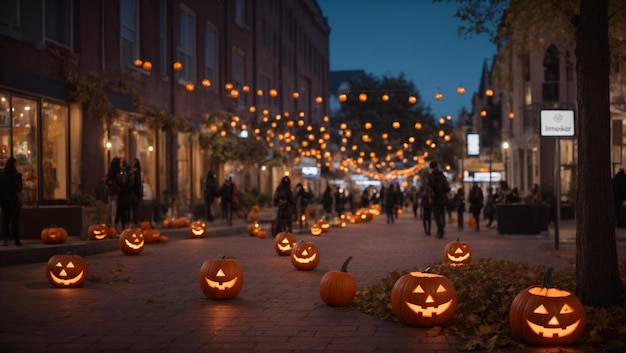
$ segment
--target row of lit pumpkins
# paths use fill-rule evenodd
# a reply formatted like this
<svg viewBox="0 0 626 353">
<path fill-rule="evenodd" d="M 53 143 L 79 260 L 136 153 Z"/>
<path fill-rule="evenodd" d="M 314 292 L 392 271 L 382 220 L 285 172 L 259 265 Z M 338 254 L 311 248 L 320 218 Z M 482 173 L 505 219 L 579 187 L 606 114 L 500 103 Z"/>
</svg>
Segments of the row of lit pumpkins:
<svg viewBox="0 0 626 353">
<path fill-rule="evenodd" d="M 578 340 L 584 331 L 585 317 L 584 308 L 576 296 L 566 291 L 553 288 L 551 281 L 552 269 L 546 272 L 543 286 L 530 288 L 518 294 L 510 308 L 510 321 L 513 333 L 530 343 L 554 345 L 569 344 Z M 416 326 L 427 327 L 444 324 L 455 315 L 457 304 L 457 295 L 455 287 L 449 279 L 443 276 L 426 272 L 412 272 L 398 279 L 391 292 L 391 308 L 395 315 L 405 323 Z M 199 284 L 204 294 L 211 299 L 226 299 L 236 297 L 243 286 L 243 273 L 238 263 L 231 259 L 213 259 L 207 261 L 202 265 L 199 275 Z M 330 271 L 324 275 L 320 283 L 320 297 L 327 305 L 336 306 L 349 305 L 356 295 L 356 283 L 353 276 L 346 271 L 351 257 L 346 260 L 340 271 Z M 288 232 L 281 232 L 274 238 L 274 248 L 279 255 L 290 255 L 293 266 L 298 270 L 306 271 L 315 269 L 319 262 L 319 250 L 314 243 L 302 241 L 298 242 L 293 234 Z M 86 277 L 86 266 L 83 259 L 75 255 L 55 255 L 49 260 L 46 270 L 48 280 L 54 285 L 60 287 L 69 287 L 80 286 Z M 458 240 L 447 244 L 444 250 L 444 259 L 452 265 L 470 264 L 471 250 L 468 244 Z M 123 230 L 119 237 L 120 251 L 130 255 L 139 253 L 143 247 L 143 236 L 139 228 Z"/>
</svg>

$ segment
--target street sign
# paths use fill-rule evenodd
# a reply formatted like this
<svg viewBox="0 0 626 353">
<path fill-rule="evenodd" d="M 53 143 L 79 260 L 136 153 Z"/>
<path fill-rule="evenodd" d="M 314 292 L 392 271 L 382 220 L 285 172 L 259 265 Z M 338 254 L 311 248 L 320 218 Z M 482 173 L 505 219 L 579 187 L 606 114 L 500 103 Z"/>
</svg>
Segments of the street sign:
<svg viewBox="0 0 626 353">
<path fill-rule="evenodd" d="M 575 135 L 574 112 L 570 110 L 541 110 L 541 137 L 574 137 Z"/>
</svg>

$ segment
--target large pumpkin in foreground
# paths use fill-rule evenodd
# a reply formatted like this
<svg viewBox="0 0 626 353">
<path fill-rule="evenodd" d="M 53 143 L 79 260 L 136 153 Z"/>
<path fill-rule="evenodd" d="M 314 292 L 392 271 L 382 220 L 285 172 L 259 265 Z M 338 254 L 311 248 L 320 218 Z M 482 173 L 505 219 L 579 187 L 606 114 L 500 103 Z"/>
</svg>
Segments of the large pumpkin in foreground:
<svg viewBox="0 0 626 353">
<path fill-rule="evenodd" d="M 452 282 L 446 277 L 441 275 L 416 271 L 402 276 L 397 280 L 392 289 L 391 294 L 391 308 L 396 317 L 407 324 L 420 327 L 430 327 L 440 325 L 451 319 L 455 315 L 457 304 L 457 292 Z"/>
<path fill-rule="evenodd" d="M 350 255 L 343 264 L 340 271 L 329 271 L 321 278 L 319 292 L 323 302 L 330 306 L 342 306 L 350 304 L 354 300 L 356 293 L 356 281 L 353 275 L 347 272 L 347 265 L 352 258 Z"/>
<path fill-rule="evenodd" d="M 81 256 L 69 254 L 61 254 L 59 255 L 53 255 L 48 261 L 45 267 L 46 276 L 49 282 L 54 286 L 62 288 L 70 288 L 82 286 L 87 277 L 87 264 Z"/>
<path fill-rule="evenodd" d="M 570 292 L 554 288 L 552 281 L 553 268 L 549 268 L 544 275 L 543 285 L 531 287 L 520 292 L 514 299 L 510 307 L 509 318 L 511 329 L 514 335 L 529 343 L 540 345 L 567 345 L 575 342 L 583 335 L 586 318 L 584 307 L 578 298 Z"/>
<path fill-rule="evenodd" d="M 201 267 L 198 278 L 200 287 L 204 294 L 211 299 L 229 299 L 238 295 L 242 288 L 244 279 L 242 269 L 236 260 L 232 259 L 220 258 L 222 259 L 210 259 L 205 261 Z"/>
</svg>

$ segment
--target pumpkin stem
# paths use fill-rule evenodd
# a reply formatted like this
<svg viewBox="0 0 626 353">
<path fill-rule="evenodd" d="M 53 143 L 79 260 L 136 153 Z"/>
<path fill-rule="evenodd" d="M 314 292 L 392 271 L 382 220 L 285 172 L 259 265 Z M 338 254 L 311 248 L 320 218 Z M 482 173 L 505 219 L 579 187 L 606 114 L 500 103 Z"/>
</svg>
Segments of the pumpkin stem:
<svg viewBox="0 0 626 353">
<path fill-rule="evenodd" d="M 429 266 L 423 271 L 421 272 L 425 273 L 432 273 L 433 268 L 430 266 Z"/>
<path fill-rule="evenodd" d="M 554 288 L 552 277 L 552 276 L 554 269 L 551 267 L 547 269 L 544 274 L 543 283 L 542 287 L 545 288 Z"/>
<path fill-rule="evenodd" d="M 342 266 L 341 268 L 341 272 L 347 272 L 347 267 L 349 262 L 351 261 L 352 257 L 353 256 L 349 256 L 345 261 Z"/>
<path fill-rule="evenodd" d="M 460 237 L 457 237 L 457 242 L 460 242 Z"/>
</svg>

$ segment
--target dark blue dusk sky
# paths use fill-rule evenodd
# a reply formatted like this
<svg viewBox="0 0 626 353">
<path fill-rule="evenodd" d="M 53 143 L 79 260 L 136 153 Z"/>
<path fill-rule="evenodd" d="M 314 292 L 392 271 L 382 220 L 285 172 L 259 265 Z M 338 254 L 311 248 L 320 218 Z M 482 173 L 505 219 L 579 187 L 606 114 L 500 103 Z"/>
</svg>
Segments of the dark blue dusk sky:
<svg viewBox="0 0 626 353">
<path fill-rule="evenodd" d="M 363 70 L 380 78 L 384 75 L 397 77 L 402 71 L 408 80 L 414 83 L 426 105 L 436 117 L 451 115 L 456 119 L 463 105 L 471 112 L 471 97 L 478 88 L 481 71 L 485 59 L 492 59 L 496 51 L 496 45 L 491 42 L 487 36 L 474 36 L 469 39 L 463 39 L 458 35 L 459 20 L 453 18 L 456 5 L 445 2 L 433 4 L 431 0 L 317 0 L 331 28 L 330 41 L 330 70 Z M 456 90 L 459 85 L 465 86 L 466 92 L 463 96 L 457 95 Z M 434 96 L 439 91 L 445 96 L 441 101 L 437 101 Z"/>
</svg>

